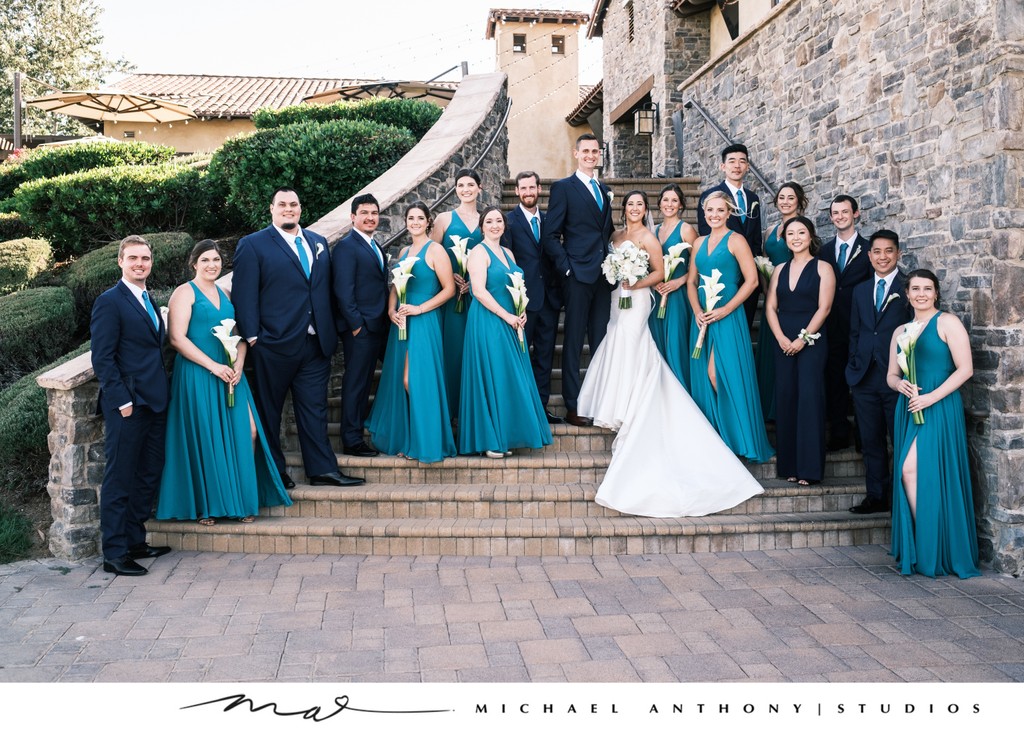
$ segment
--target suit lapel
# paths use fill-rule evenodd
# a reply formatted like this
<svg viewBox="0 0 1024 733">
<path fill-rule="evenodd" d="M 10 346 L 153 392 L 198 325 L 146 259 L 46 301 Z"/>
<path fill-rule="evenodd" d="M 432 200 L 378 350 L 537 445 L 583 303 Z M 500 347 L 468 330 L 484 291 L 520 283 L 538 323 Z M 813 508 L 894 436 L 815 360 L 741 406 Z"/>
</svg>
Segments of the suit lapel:
<svg viewBox="0 0 1024 733">
<path fill-rule="evenodd" d="M 157 338 L 158 343 L 162 342 L 162 333 L 163 327 L 159 312 L 157 310 L 157 327 L 154 329 L 154 324 L 152 319 L 147 311 L 123 281 L 119 281 L 118 286 L 122 295 L 127 301 L 131 310 L 143 319 L 148 332 Z"/>
<path fill-rule="evenodd" d="M 602 191 L 602 195 L 605 201 L 605 208 L 603 211 L 599 206 L 590 188 L 580 180 L 578 176 L 574 173 L 571 177 L 578 195 L 583 197 L 589 202 L 590 210 L 599 221 L 603 220 L 604 212 L 608 207 L 607 194 L 604 189 L 603 184 L 598 183 Z"/>
<path fill-rule="evenodd" d="M 269 229 L 272 240 L 286 256 L 304 279 L 307 278 L 298 259 L 293 245 L 285 240 L 273 225 Z M 312 278 L 312 267 L 311 274 L 310 281 Z M 315 258 L 315 250 L 314 252 L 314 260 Z"/>
</svg>

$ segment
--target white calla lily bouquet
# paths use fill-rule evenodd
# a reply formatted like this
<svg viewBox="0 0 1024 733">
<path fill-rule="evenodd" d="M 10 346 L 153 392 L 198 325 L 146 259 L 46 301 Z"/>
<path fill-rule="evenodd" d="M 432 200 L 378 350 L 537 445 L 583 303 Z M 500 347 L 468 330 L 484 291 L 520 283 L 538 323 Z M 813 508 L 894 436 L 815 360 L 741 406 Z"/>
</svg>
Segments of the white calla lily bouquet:
<svg viewBox="0 0 1024 733">
<path fill-rule="evenodd" d="M 231 335 L 237 322 L 233 319 L 227 318 L 221 321 L 219 325 L 213 327 L 211 331 L 224 348 L 228 360 L 228 364 L 233 370 L 237 359 L 238 351 L 238 344 L 241 339 L 240 335 Z M 227 407 L 233 407 L 235 403 L 234 396 L 234 385 L 229 383 L 228 388 Z"/>
<path fill-rule="evenodd" d="M 392 282 L 396 290 L 400 305 L 405 305 L 406 303 L 408 281 L 414 277 L 411 272 L 415 264 L 420 258 L 418 257 L 407 257 L 399 263 L 396 267 L 392 268 Z M 407 327 L 400 327 L 399 331 L 398 340 L 403 341 L 407 339 Z"/>
</svg>

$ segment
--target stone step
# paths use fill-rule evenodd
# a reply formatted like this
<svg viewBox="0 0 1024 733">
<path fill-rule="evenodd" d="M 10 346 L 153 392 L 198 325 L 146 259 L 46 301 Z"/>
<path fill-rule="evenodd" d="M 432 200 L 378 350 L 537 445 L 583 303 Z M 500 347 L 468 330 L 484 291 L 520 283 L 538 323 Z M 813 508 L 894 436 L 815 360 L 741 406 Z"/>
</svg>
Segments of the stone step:
<svg viewBox="0 0 1024 733">
<path fill-rule="evenodd" d="M 859 516 L 844 512 L 715 515 L 701 518 L 655 519 L 620 516 L 610 517 L 507 519 L 437 519 L 265 517 L 254 523 L 222 522 L 208 528 L 193 522 L 149 522 L 150 542 L 186 551 L 288 554 L 426 555 L 499 556 L 556 556 L 750 551 L 807 547 L 887 544 L 891 532 L 889 515 Z"/>
</svg>

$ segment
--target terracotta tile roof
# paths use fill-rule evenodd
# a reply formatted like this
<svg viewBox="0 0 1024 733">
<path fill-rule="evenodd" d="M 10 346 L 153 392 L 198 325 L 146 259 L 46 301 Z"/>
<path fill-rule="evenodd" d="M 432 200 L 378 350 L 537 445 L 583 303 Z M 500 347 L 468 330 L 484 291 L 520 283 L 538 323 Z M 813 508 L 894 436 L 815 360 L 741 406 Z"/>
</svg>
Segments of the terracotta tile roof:
<svg viewBox="0 0 1024 733">
<path fill-rule="evenodd" d="M 573 126 L 578 126 L 587 122 L 589 115 L 603 106 L 603 80 L 590 87 L 581 86 L 580 90 L 581 96 L 578 104 L 565 118 L 568 123 Z M 584 93 L 584 89 L 588 90 Z"/>
<path fill-rule="evenodd" d="M 109 87 L 118 91 L 136 93 L 182 104 L 190 108 L 200 117 L 251 117 L 256 110 L 263 107 L 279 108 L 301 103 L 304 97 L 340 87 L 370 82 L 359 79 L 230 76 L 175 74 L 144 74 L 133 74 Z"/>
</svg>

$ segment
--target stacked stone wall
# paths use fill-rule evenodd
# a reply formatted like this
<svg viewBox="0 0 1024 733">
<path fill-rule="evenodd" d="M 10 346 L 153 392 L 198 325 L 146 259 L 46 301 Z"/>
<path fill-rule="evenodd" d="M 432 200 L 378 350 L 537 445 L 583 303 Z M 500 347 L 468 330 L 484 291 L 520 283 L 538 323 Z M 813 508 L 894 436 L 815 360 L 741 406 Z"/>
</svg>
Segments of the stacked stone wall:
<svg viewBox="0 0 1024 733">
<path fill-rule="evenodd" d="M 1024 430 L 1021 401 L 1024 384 L 1024 198 L 1020 192 L 1024 173 L 1024 15 L 1019 0 L 906 0 L 823 3 L 816 0 L 790 0 L 723 55 L 680 84 L 679 93 L 702 104 L 736 140 L 748 145 L 753 160 L 774 186 L 789 178 L 803 183 L 810 197 L 810 213 L 826 236 L 833 234 L 827 215 L 830 199 L 841 192 L 856 196 L 862 207 L 860 230 L 868 233 L 885 225 L 902 236 L 902 268 L 927 267 L 939 274 L 945 306 L 967 324 L 973 344 L 975 375 L 965 388 L 982 554 L 998 571 L 1017 574 L 1024 570 Z M 697 175 L 707 182 L 718 179 L 720 140 L 695 112 L 685 113 L 686 175 Z"/>
</svg>

